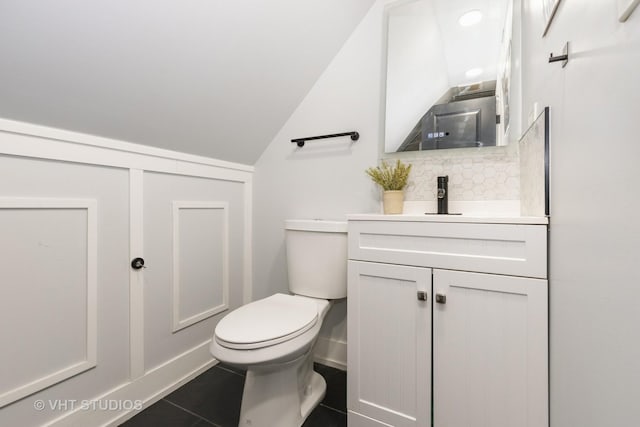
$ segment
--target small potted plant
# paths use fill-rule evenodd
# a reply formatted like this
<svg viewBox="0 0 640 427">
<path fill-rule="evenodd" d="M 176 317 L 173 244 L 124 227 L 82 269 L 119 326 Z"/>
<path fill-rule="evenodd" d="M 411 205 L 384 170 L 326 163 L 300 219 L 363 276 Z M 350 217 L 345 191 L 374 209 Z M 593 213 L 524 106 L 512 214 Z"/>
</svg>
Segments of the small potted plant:
<svg viewBox="0 0 640 427">
<path fill-rule="evenodd" d="M 412 164 L 407 165 L 398 160 L 394 166 L 391 166 L 383 160 L 380 166 L 369 168 L 365 171 L 375 183 L 381 186 L 384 191 L 383 196 L 383 210 L 384 214 L 401 214 L 403 210 L 404 195 L 403 191 L 407 184 L 408 178 Z"/>
</svg>

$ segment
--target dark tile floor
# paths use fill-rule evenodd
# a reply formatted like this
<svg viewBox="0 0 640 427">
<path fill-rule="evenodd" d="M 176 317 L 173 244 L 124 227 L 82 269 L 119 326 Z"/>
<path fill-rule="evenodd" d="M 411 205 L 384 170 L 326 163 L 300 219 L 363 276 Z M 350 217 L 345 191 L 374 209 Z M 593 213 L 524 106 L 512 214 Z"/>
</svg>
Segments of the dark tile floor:
<svg viewBox="0 0 640 427">
<path fill-rule="evenodd" d="M 244 382 L 244 372 L 225 365 L 219 364 L 210 369 L 121 425 L 127 427 L 237 427 L 239 422 L 239 415 Z M 327 393 L 320 405 L 311 414 L 302 427 L 346 427 L 346 372 L 316 363 L 315 370 L 323 376 L 327 383 Z"/>
</svg>

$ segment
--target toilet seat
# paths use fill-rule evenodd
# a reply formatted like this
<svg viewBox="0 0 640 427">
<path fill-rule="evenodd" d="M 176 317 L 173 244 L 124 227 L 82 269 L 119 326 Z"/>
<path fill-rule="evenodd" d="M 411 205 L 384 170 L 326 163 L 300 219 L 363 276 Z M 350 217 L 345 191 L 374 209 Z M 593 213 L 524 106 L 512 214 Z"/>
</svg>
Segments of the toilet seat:
<svg viewBox="0 0 640 427">
<path fill-rule="evenodd" d="M 215 339 L 221 346 L 232 349 L 245 350 L 258 349 L 278 344 L 292 339 L 303 334 L 315 326 L 318 321 L 318 313 L 320 306 L 316 300 L 304 297 L 281 294 L 275 294 L 269 297 L 247 304 L 231 312 L 218 323 L 215 332 Z"/>
</svg>

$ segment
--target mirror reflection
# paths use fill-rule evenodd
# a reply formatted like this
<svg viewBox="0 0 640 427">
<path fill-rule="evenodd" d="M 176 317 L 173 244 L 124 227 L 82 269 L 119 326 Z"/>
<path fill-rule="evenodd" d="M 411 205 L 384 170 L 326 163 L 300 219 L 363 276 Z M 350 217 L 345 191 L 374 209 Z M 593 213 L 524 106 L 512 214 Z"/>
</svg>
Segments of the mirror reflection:
<svg viewBox="0 0 640 427">
<path fill-rule="evenodd" d="M 511 115 L 510 106 L 513 60 L 512 54 L 513 12 L 512 0 L 413 0 L 394 3 L 386 9 L 387 41 L 385 131 L 385 152 L 409 151 L 505 145 L 509 139 Z"/>
</svg>

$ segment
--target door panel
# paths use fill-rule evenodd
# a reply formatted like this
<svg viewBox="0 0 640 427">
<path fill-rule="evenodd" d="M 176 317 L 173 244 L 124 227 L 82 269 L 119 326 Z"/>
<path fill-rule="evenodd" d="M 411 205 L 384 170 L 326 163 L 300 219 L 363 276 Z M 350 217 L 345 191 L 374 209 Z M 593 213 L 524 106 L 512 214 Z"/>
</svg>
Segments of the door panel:
<svg viewBox="0 0 640 427">
<path fill-rule="evenodd" d="M 434 270 L 434 294 L 446 295 L 446 304 L 434 303 L 433 353 L 434 357 L 434 411 L 435 425 L 439 427 L 511 427 L 515 426 L 548 427 L 547 410 L 548 371 L 547 356 L 547 284 L 545 280 L 441 270 Z"/>
<path fill-rule="evenodd" d="M 144 357 L 146 370 L 159 365 L 184 351 L 212 338 L 216 323 L 227 310 L 241 306 L 243 286 L 243 260 L 242 256 L 244 209 L 242 183 L 211 179 L 144 172 L 144 255 L 146 268 L 144 272 L 144 322 L 145 340 Z"/>
<path fill-rule="evenodd" d="M 127 381 L 129 374 L 129 227 L 128 170 L 63 162 L 4 156 L 0 156 L 0 270 L 2 274 L 0 289 L 0 335 L 6 343 L 0 355 L 0 425 L 40 425 L 52 418 L 51 408 L 40 411 L 34 411 L 34 400 L 71 402 L 94 397 Z M 66 410 L 74 409 L 68 404 Z"/>
<path fill-rule="evenodd" d="M 348 381 L 348 409 L 396 427 L 430 425 L 431 347 L 431 269 L 355 261 L 349 261 L 348 309 L 349 313 L 348 334 L 349 338 L 348 357 L 349 374 Z M 417 291 L 426 291 L 427 301 L 417 299 Z"/>
</svg>

